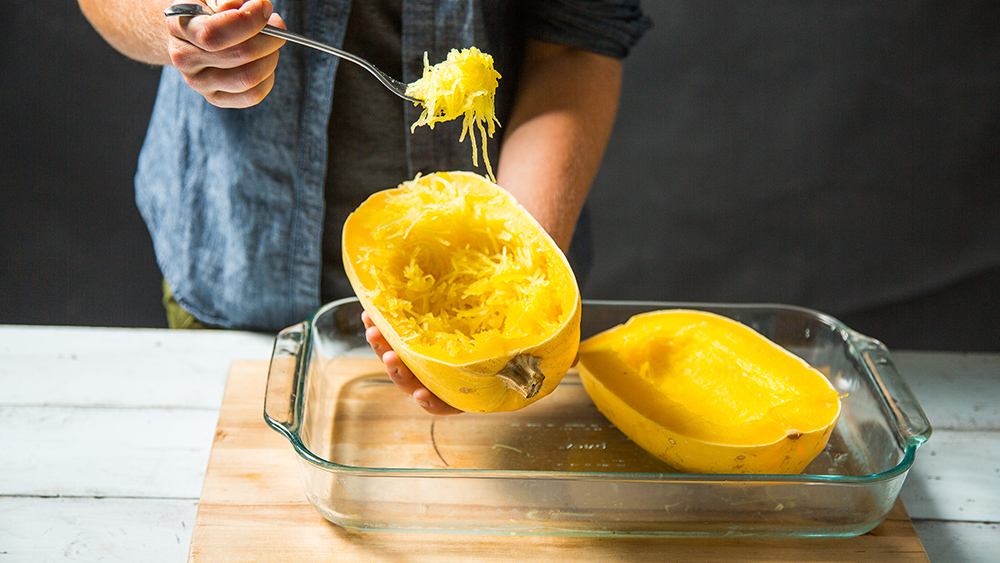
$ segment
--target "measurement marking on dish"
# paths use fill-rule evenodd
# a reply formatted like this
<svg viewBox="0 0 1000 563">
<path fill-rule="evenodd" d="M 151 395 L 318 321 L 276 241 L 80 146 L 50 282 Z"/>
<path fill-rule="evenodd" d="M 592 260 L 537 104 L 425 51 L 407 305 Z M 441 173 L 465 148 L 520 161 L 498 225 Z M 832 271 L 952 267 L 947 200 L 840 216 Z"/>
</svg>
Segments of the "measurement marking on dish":
<svg viewBox="0 0 1000 563">
<path fill-rule="evenodd" d="M 564 517 L 580 517 L 587 518 L 596 516 L 596 513 L 568 512 L 557 510 L 531 510 L 525 514 L 525 518 L 539 520 L 544 519 L 547 515 L 549 518 Z"/>
<path fill-rule="evenodd" d="M 565 450 L 576 449 L 588 450 L 599 449 L 607 449 L 606 443 L 600 443 L 576 444 L 570 443 L 565 446 Z"/>
<path fill-rule="evenodd" d="M 530 453 L 527 453 L 520 449 L 509 445 L 496 443 L 492 445 L 492 449 L 504 449 L 508 450 L 524 455 L 528 457 L 532 457 Z"/>
<path fill-rule="evenodd" d="M 449 463 L 444 459 L 440 451 L 436 442 L 435 435 L 435 428 L 436 418 L 431 420 L 430 431 L 431 442 L 433 446 L 434 450 L 438 457 L 446 467 L 451 467 Z"/>
</svg>

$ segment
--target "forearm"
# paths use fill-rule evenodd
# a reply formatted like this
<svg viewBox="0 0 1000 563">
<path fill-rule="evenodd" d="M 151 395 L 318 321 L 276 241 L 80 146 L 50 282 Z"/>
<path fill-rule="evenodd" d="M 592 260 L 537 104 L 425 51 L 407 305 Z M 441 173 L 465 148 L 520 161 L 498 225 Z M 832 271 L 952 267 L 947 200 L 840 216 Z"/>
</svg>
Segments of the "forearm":
<svg viewBox="0 0 1000 563">
<path fill-rule="evenodd" d="M 141 62 L 157 65 L 171 64 L 167 49 L 168 33 L 163 10 L 171 4 L 171 0 L 77 0 L 82 12 L 97 31 L 111 46 L 126 56 Z"/>
<path fill-rule="evenodd" d="M 548 232 L 564 251 L 568 250 L 575 224 L 601 162 L 617 113 L 622 77 L 622 61 L 573 48 L 532 41 L 528 46 L 520 83 L 509 123 L 505 127 L 506 131 L 498 165 L 498 183 L 513 194 Z"/>
</svg>

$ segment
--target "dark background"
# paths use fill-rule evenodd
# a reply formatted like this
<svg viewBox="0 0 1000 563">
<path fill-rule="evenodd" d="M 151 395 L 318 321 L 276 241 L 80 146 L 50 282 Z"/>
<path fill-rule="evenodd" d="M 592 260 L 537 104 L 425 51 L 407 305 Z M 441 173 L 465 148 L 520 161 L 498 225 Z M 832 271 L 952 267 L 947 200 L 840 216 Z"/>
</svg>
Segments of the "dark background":
<svg viewBox="0 0 1000 563">
<path fill-rule="evenodd" d="M 0 179 L 4 203 L 0 231 L 0 323 L 166 327 L 160 299 L 160 274 L 153 256 L 150 238 L 135 206 L 132 179 L 156 89 L 159 70 L 128 60 L 108 46 L 85 20 L 75 1 L 63 0 L 4 0 L 0 26 L 0 113 Z"/>
<path fill-rule="evenodd" d="M 935 10 L 958 4 L 975 22 L 977 3 L 876 3 L 783 3 L 768 14 L 783 13 L 784 21 L 760 21 L 759 5 L 742 2 L 712 4 L 646 1 L 644 7 L 656 23 L 628 60 L 623 104 L 608 153 L 591 197 L 595 244 L 595 267 L 583 288 L 584 297 L 610 299 L 781 302 L 817 307 L 896 348 L 1000 351 L 996 327 L 1000 297 L 996 275 L 979 273 L 945 287 L 928 287 L 925 296 L 904 296 L 895 303 L 870 303 L 867 310 L 854 310 L 831 301 L 779 291 L 781 280 L 761 280 L 761 290 L 737 294 L 706 294 L 712 286 L 698 284 L 704 270 L 681 271 L 678 244 L 696 248 L 699 243 L 671 238 L 671 221 L 677 221 L 675 195 L 692 186 L 723 186 L 790 168 L 820 166 L 815 162 L 771 156 L 789 147 L 772 146 L 750 126 L 756 121 L 770 123 L 767 134 L 778 135 L 772 112 L 797 108 L 806 115 L 813 92 L 799 89 L 790 97 L 757 99 L 738 124 L 725 120 L 725 110 L 691 115 L 692 98 L 698 108 L 727 104 L 725 86 L 718 101 L 705 101 L 689 88 L 701 78 L 688 72 L 684 97 L 663 87 L 675 83 L 677 67 L 692 68 L 692 59 L 701 57 L 722 70 L 732 67 L 735 82 L 745 85 L 745 66 L 720 58 L 733 50 L 712 49 L 723 38 L 739 37 L 744 23 L 769 37 L 786 52 L 812 53 L 792 60 L 755 60 L 755 64 L 793 66 L 836 64 L 842 73 L 863 64 L 880 42 L 859 46 L 846 60 L 825 57 L 835 36 L 802 42 L 830 11 L 924 10 L 917 21 L 934 21 Z M 4 202 L 0 224 L 0 323 L 151 327 L 166 327 L 161 300 L 160 276 L 148 235 L 135 207 L 132 176 L 156 89 L 159 70 L 128 60 L 109 47 L 88 24 L 73 1 L 5 0 L 0 39 L 0 185 Z M 996 50 L 996 33 L 976 28 L 928 38 L 928 53 L 972 35 L 985 51 Z M 996 64 L 970 67 L 971 77 L 1000 93 Z M 974 150 L 1000 157 L 996 131 L 974 137 Z M 967 181 L 984 192 L 1000 193 L 996 175 L 980 173 Z M 928 157 L 919 144 L 905 147 L 916 161 Z M 859 20 L 874 21 L 872 36 L 878 38 L 878 14 L 859 14 Z M 992 10 L 981 24 L 987 30 L 1000 27 Z M 734 149 L 713 155 L 697 149 L 720 146 Z M 886 248 L 885 263 L 891 265 L 896 257 Z M 898 134 L 913 144 L 912 130 Z M 886 166 L 904 166 L 890 159 Z M 952 319 L 938 330 L 942 318 Z M 974 33 L 992 34 L 983 40 Z"/>
</svg>

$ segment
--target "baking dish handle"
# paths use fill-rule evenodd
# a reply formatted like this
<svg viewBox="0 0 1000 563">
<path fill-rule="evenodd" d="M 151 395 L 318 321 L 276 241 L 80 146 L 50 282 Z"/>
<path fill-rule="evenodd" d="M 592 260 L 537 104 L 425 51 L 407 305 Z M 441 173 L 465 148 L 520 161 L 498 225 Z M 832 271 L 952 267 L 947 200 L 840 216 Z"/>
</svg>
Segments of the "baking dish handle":
<svg viewBox="0 0 1000 563">
<path fill-rule="evenodd" d="M 871 372 L 886 401 L 889 409 L 895 418 L 898 429 L 908 446 L 918 446 L 929 438 L 932 431 L 930 423 L 911 389 L 897 369 L 886 346 L 875 339 L 853 332 L 850 338 L 858 350 L 862 359 Z"/>
<path fill-rule="evenodd" d="M 283 330 L 277 334 L 268 372 L 264 402 L 264 417 L 269 426 L 281 433 L 291 440 L 297 424 L 294 414 L 298 391 L 298 385 L 303 358 L 306 323 L 300 323 Z"/>
</svg>

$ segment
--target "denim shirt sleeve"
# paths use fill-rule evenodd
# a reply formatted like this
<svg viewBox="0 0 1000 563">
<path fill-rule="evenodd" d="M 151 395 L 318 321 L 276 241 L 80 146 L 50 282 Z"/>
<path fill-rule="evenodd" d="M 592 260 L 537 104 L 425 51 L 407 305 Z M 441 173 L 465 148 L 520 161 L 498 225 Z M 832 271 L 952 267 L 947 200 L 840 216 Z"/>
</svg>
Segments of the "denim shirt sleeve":
<svg viewBox="0 0 1000 563">
<path fill-rule="evenodd" d="M 616 58 L 624 58 L 652 24 L 648 17 L 644 15 L 637 0 L 550 0 L 536 2 L 534 12 L 527 20 L 527 36 L 538 40 L 571 46 Z"/>
</svg>

